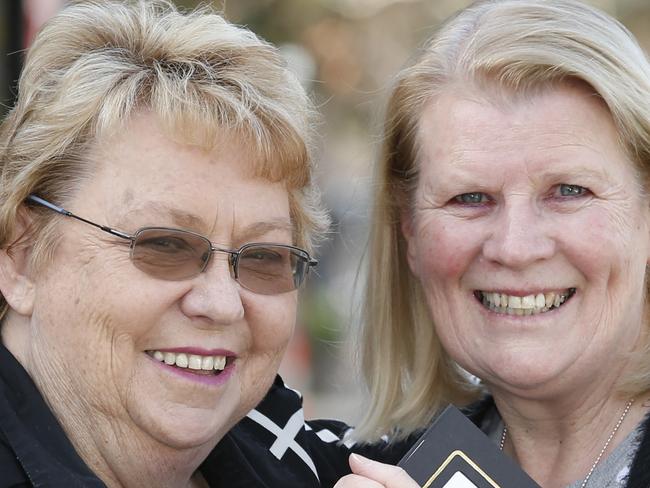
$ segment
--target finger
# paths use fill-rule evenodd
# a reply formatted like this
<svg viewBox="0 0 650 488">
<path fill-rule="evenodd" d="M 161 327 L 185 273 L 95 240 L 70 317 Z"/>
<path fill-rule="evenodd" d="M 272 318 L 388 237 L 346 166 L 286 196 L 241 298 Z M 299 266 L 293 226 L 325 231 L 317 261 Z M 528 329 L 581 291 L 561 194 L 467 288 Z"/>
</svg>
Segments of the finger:
<svg viewBox="0 0 650 488">
<path fill-rule="evenodd" d="M 417 484 L 402 468 L 374 461 L 357 454 L 352 454 L 349 459 L 349 463 L 353 473 L 375 481 L 387 488 L 420 488 Z"/>
<path fill-rule="evenodd" d="M 352 474 L 344 477 L 339 480 L 333 488 L 385 488 L 384 485 L 372 480 L 362 476 Z"/>
</svg>

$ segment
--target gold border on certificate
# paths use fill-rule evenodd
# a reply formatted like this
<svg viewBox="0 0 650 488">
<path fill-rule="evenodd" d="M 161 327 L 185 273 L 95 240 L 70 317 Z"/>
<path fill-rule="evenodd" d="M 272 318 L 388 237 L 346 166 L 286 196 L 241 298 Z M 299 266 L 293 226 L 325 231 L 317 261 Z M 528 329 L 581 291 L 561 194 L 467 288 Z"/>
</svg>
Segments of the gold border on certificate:
<svg viewBox="0 0 650 488">
<path fill-rule="evenodd" d="M 428 488 L 431 484 L 441 473 L 450 462 L 456 457 L 460 457 L 466 462 L 479 474 L 494 488 L 502 488 L 493 480 L 461 450 L 456 450 L 451 453 L 443 463 L 422 487 L 423 488 Z"/>
</svg>

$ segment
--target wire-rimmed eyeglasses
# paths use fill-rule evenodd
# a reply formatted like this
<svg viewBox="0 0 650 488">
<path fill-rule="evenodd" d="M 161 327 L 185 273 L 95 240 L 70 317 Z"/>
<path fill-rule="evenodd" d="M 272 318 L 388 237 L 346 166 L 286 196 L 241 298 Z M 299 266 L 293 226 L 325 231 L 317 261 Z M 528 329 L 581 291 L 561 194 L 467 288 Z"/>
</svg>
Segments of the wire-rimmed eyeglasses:
<svg viewBox="0 0 650 488">
<path fill-rule="evenodd" d="M 155 278 L 172 281 L 179 281 L 196 277 L 208 267 L 213 252 L 222 252 L 229 255 L 229 262 L 232 276 L 241 286 L 255 293 L 267 295 L 281 294 L 297 289 L 305 280 L 311 267 L 317 266 L 317 261 L 311 258 L 308 252 L 295 246 L 270 243 L 248 243 L 235 250 L 215 247 L 207 237 L 188 230 L 163 227 L 143 227 L 131 234 L 90 221 L 35 195 L 30 195 L 26 200 L 47 208 L 59 214 L 76 219 L 117 237 L 130 241 L 130 257 L 136 268 Z"/>
</svg>

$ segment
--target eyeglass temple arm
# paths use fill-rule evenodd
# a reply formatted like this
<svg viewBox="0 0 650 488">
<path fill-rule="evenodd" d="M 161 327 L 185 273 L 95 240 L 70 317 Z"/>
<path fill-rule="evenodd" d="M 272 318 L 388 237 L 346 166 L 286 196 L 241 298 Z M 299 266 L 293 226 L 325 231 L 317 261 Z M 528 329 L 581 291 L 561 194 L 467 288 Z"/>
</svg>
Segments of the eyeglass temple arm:
<svg viewBox="0 0 650 488">
<path fill-rule="evenodd" d="M 78 220 L 93 226 L 118 237 L 133 241 L 133 236 L 107 226 L 101 225 L 78 216 L 67 210 L 37 196 L 32 194 L 27 197 L 28 200 L 45 207 L 61 215 L 74 218 Z"/>
</svg>

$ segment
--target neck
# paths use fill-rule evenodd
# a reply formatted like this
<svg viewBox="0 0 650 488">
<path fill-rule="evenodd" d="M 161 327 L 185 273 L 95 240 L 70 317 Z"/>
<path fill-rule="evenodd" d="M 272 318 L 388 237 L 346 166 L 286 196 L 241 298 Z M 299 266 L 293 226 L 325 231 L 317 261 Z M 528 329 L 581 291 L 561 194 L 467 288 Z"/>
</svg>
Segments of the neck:
<svg viewBox="0 0 650 488">
<path fill-rule="evenodd" d="M 519 463 L 524 470 L 544 488 L 560 488 L 587 478 L 594 467 L 604 459 L 633 431 L 647 413 L 650 397 L 646 394 L 630 404 L 630 398 L 612 397 L 593 405 L 580 405 L 572 411 L 558 415 L 556 407 L 545 414 L 539 405 L 529 411 L 520 409 L 515 411 L 510 405 L 495 399 L 507 427 L 507 433 L 503 449 Z"/>
<path fill-rule="evenodd" d="M 88 432 L 88 426 L 63 426 L 69 438 L 84 461 L 95 474 L 110 488 L 133 486 L 160 486 L 181 488 L 204 485 L 199 484 L 200 477 L 197 472 L 200 463 L 206 458 L 213 446 L 179 450 L 149 439 L 130 428 L 106 422 L 98 422 L 95 416 L 92 436 L 84 435 Z"/>
</svg>

